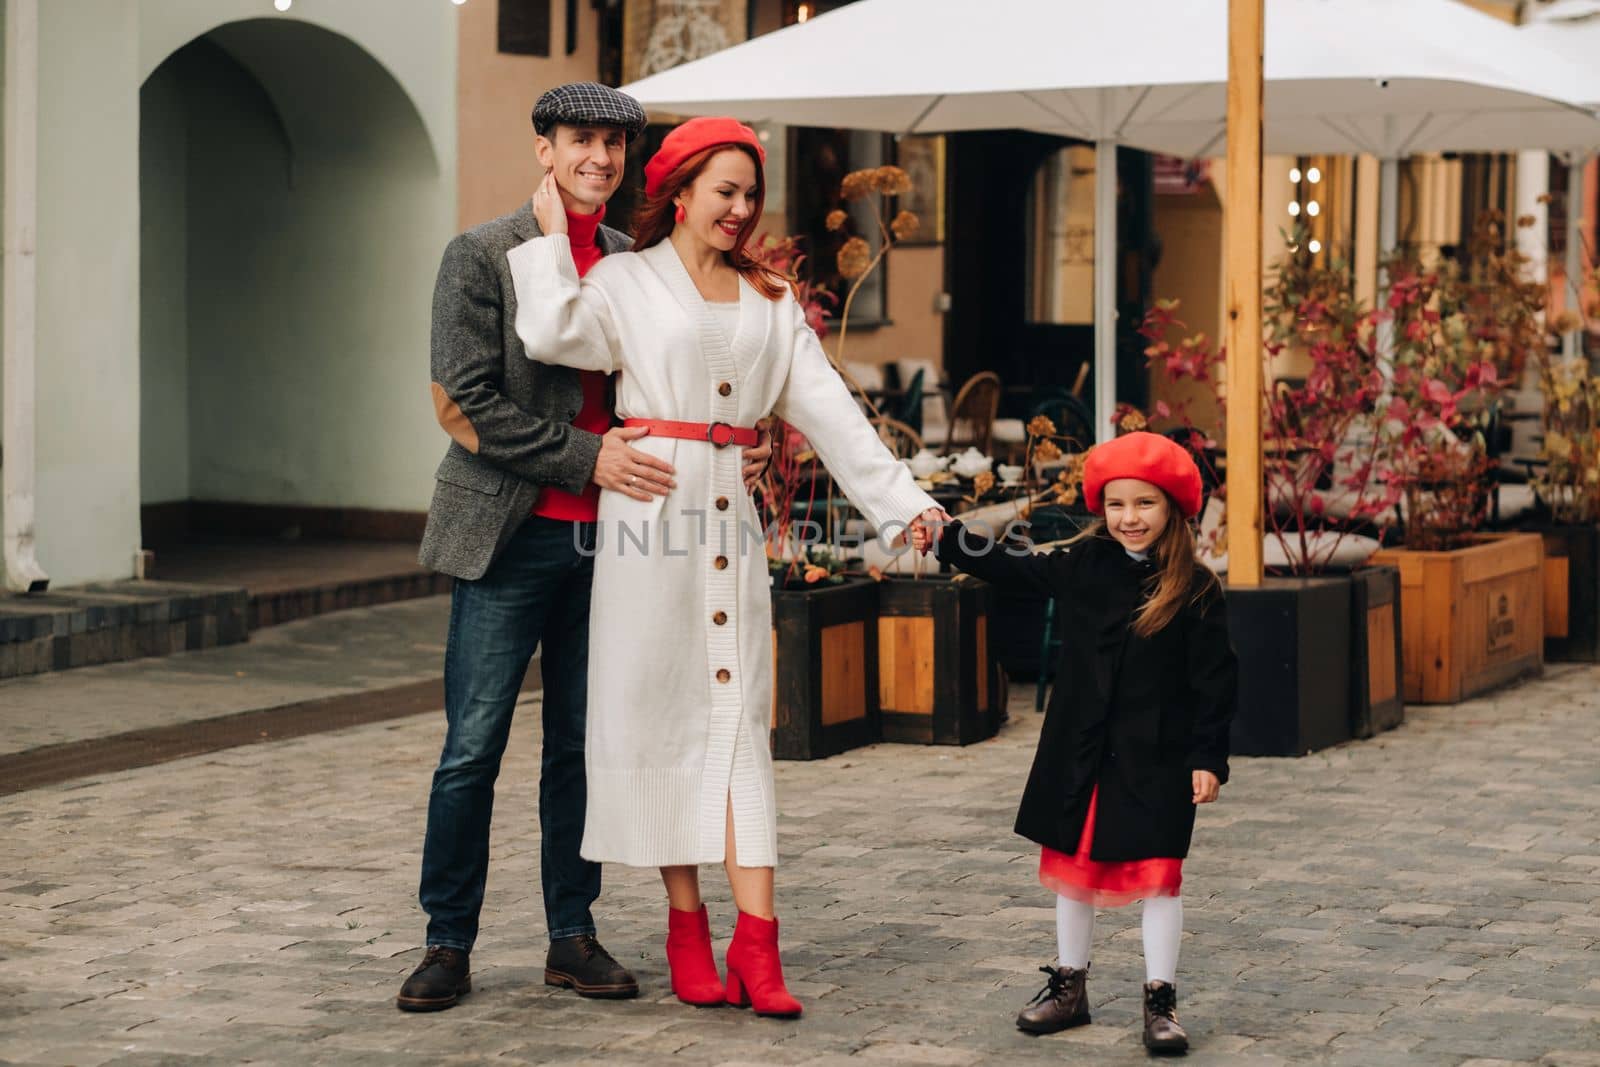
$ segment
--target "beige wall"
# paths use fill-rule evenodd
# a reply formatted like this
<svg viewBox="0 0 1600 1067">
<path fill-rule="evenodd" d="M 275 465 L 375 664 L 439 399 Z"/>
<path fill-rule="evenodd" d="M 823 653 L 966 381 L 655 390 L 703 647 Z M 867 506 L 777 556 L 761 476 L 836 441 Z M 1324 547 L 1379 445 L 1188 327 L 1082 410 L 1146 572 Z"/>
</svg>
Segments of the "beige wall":
<svg viewBox="0 0 1600 1067">
<path fill-rule="evenodd" d="M 535 99 L 546 89 L 564 82 L 594 80 L 598 73 L 599 22 L 596 10 L 588 3 L 579 4 L 578 49 L 572 56 L 565 56 L 566 4 L 552 4 L 551 58 L 507 55 L 497 52 L 498 6 L 496 0 L 475 0 L 458 8 L 459 30 L 458 98 L 459 224 L 464 229 L 516 209 L 530 195 L 540 173 L 534 153 L 530 115 Z"/>
<path fill-rule="evenodd" d="M 463 229 L 516 209 L 529 195 L 539 175 L 529 116 L 533 102 L 543 90 L 563 82 L 596 79 L 598 72 L 599 21 L 592 5 L 579 4 L 578 50 L 572 56 L 558 55 L 547 58 L 503 55 L 496 52 L 497 8 L 496 0 L 474 0 L 459 8 L 458 141 L 459 226 Z M 888 326 L 852 332 L 846 353 L 852 361 L 881 362 L 905 357 L 942 363 L 943 317 L 936 305 L 944 286 L 944 246 L 916 246 L 897 249 L 889 255 Z M 757 34 L 780 28 L 781 4 L 776 0 L 756 0 Z M 553 4 L 552 51 L 561 52 L 565 41 L 565 4 Z M 779 217 L 785 207 L 781 193 L 769 197 L 773 231 L 792 232 L 795 220 Z M 782 161 L 775 157 L 778 164 L 768 176 L 777 190 L 783 189 Z M 773 127 L 772 137 L 781 144 L 783 128 Z M 828 341 L 830 352 L 837 337 L 835 333 Z"/>
<path fill-rule="evenodd" d="M 1465 5 L 1508 22 L 1516 22 L 1518 5 L 1517 0 L 1457 0 Z"/>
<path fill-rule="evenodd" d="M 1153 296 L 1158 299 L 1180 300 L 1179 316 L 1186 326 L 1186 336 L 1202 332 L 1216 344 L 1220 344 L 1223 306 L 1223 214 L 1217 186 L 1206 185 L 1193 195 L 1164 195 L 1155 197 L 1155 225 L 1162 242 L 1162 256 L 1153 278 Z M 1209 388 L 1190 382 L 1173 383 L 1159 370 L 1150 371 L 1150 408 L 1162 400 L 1171 405 L 1184 405 L 1196 424 L 1209 432 L 1220 432 L 1219 411 Z"/>
<path fill-rule="evenodd" d="M 937 310 L 936 302 L 944 284 L 944 249 L 942 245 L 899 247 L 888 254 L 888 316 L 893 324 L 869 330 L 851 329 L 847 339 L 845 357 L 853 362 L 880 363 L 901 359 L 928 360 L 942 367 L 943 315 Z M 838 336 L 835 332 L 824 343 L 830 353 L 835 353 Z"/>
</svg>

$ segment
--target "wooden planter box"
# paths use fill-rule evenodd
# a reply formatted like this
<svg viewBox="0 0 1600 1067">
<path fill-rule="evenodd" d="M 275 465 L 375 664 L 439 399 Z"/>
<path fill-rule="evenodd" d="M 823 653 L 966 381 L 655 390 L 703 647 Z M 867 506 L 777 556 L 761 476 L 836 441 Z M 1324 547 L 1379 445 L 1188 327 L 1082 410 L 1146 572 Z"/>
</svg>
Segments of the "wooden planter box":
<svg viewBox="0 0 1600 1067">
<path fill-rule="evenodd" d="M 1374 555 L 1371 563 L 1397 566 L 1401 573 L 1405 700 L 1411 703 L 1454 703 L 1543 668 L 1544 594 L 1543 540 L 1536 533 L 1480 534 L 1466 547 L 1443 551 L 1384 549 Z"/>
<path fill-rule="evenodd" d="M 1229 587 L 1226 597 L 1230 634 L 1239 662 L 1238 699 L 1231 735 L 1232 753 L 1245 756 L 1298 756 L 1348 740 L 1351 736 L 1352 580 L 1348 575 L 1301 578 L 1266 578 L 1260 587 Z"/>
<path fill-rule="evenodd" d="M 1600 526 L 1553 525 L 1533 530 L 1542 537 L 1544 552 L 1543 576 L 1544 652 L 1546 660 L 1600 662 Z"/>
<path fill-rule="evenodd" d="M 772 597 L 774 660 L 772 747 L 774 758 L 801 760 L 822 758 L 879 740 L 877 582 L 853 579 L 842 584 L 802 590 L 773 590 Z"/>
<path fill-rule="evenodd" d="M 877 681 L 883 740 L 914 743 L 966 745 L 995 735 L 1003 714 L 1005 694 L 1000 691 L 987 631 L 995 594 L 991 585 L 967 576 L 935 576 L 918 579 L 888 578 L 878 583 Z"/>
<path fill-rule="evenodd" d="M 1402 596 L 1399 570 L 1391 566 L 1372 566 L 1358 569 L 1350 575 L 1352 596 L 1351 615 L 1351 669 L 1350 684 L 1351 735 L 1362 740 L 1399 725 L 1404 720 L 1404 698 L 1400 685 L 1403 669 Z"/>
</svg>

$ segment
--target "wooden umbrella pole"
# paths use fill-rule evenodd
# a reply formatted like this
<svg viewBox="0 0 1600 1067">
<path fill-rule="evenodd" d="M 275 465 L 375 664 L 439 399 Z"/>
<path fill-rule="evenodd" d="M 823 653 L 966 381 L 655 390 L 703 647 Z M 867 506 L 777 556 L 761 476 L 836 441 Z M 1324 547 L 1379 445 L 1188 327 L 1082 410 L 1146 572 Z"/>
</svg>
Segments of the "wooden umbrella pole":
<svg viewBox="0 0 1600 1067">
<path fill-rule="evenodd" d="M 1227 307 L 1226 367 L 1227 413 L 1227 536 L 1230 586 L 1255 587 L 1262 583 L 1263 559 L 1262 398 L 1263 393 L 1262 310 L 1262 188 L 1264 0 L 1229 0 L 1225 232 L 1226 258 L 1225 288 Z"/>
</svg>

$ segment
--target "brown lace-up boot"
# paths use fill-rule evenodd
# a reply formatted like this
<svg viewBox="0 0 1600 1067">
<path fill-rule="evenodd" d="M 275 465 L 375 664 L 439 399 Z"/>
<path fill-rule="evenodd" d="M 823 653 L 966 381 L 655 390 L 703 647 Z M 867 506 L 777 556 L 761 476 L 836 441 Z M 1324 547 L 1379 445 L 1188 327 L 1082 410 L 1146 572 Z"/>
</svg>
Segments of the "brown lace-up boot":
<svg viewBox="0 0 1600 1067">
<path fill-rule="evenodd" d="M 1143 1041 L 1146 1048 L 1152 1052 L 1182 1054 L 1188 1051 L 1188 1040 L 1186 1032 L 1177 1020 L 1175 985 L 1158 980 L 1148 983 L 1144 988 L 1144 1028 Z"/>
<path fill-rule="evenodd" d="M 1039 969 L 1048 976 L 1047 984 L 1019 1014 L 1015 1023 L 1019 1029 L 1032 1034 L 1047 1034 L 1090 1023 L 1090 1015 L 1087 1004 L 1086 985 L 1087 966 L 1081 970 L 1066 967 L 1054 968 L 1046 966 Z"/>
</svg>

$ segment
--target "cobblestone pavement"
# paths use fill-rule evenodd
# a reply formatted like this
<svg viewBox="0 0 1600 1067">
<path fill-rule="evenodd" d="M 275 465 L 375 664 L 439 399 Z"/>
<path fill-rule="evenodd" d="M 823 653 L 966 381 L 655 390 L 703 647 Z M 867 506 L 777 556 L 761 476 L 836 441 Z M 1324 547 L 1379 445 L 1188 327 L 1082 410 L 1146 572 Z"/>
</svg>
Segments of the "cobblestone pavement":
<svg viewBox="0 0 1600 1067">
<path fill-rule="evenodd" d="M 475 954 L 475 991 L 458 1009 L 430 1016 L 397 1013 L 391 998 L 418 957 L 423 922 L 414 897 L 426 788 L 443 729 L 436 714 L 260 745 L 6 797 L 0 813 L 0 1061 L 31 1064 L 632 1062 L 833 1063 L 1144 1062 L 1138 1041 L 1140 960 L 1136 909 L 1103 913 L 1090 989 L 1095 1023 L 1061 1035 L 1031 1039 L 1011 1026 L 1053 950 L 1051 898 L 1034 883 L 1034 851 L 1008 830 L 1039 724 L 1019 692 L 1011 723 L 996 740 L 961 750 L 882 745 L 814 764 L 780 764 L 780 902 L 788 973 L 808 1012 L 798 1023 L 759 1019 L 730 1009 L 694 1010 L 670 999 L 661 948 L 664 902 L 653 872 L 609 868 L 599 912 L 605 942 L 638 972 L 646 994 L 636 1002 L 590 1002 L 543 987 L 535 804 L 535 715 L 522 714 L 503 778 L 484 932 Z M 1186 877 L 1187 933 L 1178 984 L 1197 1064 L 1600 1064 L 1600 850 L 1596 822 L 1598 670 L 1563 668 L 1536 682 L 1457 708 L 1413 711 L 1407 725 L 1381 739 L 1297 760 L 1240 760 L 1219 804 L 1203 811 Z M 706 871 L 714 927 L 726 935 L 735 917 L 719 872 Z"/>
</svg>

